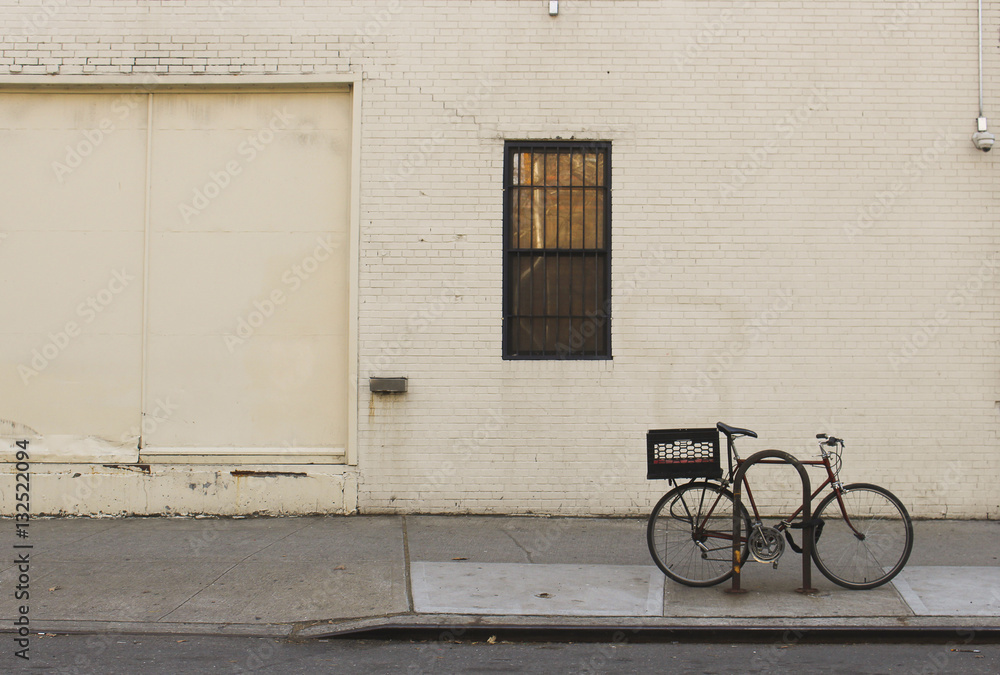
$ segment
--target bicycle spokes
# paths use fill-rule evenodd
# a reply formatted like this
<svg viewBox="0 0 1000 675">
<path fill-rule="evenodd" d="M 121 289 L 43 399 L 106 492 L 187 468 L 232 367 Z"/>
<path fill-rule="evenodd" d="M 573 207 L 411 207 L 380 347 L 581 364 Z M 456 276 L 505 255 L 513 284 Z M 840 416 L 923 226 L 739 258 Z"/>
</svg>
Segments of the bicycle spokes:
<svg viewBox="0 0 1000 675">
<path fill-rule="evenodd" d="M 693 586 L 706 586 L 721 582 L 732 574 L 732 545 L 733 499 L 731 493 L 715 483 L 689 483 L 673 490 L 663 497 L 654 509 L 647 526 L 647 539 L 652 556 L 658 567 L 674 580 Z M 749 519 L 743 508 L 745 532 L 750 530 Z"/>
<path fill-rule="evenodd" d="M 837 584 L 852 589 L 868 589 L 884 584 L 895 576 L 905 564 L 912 548 L 912 525 L 905 509 L 896 497 L 882 487 L 864 484 L 857 484 L 845 487 L 841 494 L 832 493 L 817 507 L 817 516 L 825 521 L 821 539 L 818 532 L 814 540 L 814 560 L 822 573 Z"/>
</svg>

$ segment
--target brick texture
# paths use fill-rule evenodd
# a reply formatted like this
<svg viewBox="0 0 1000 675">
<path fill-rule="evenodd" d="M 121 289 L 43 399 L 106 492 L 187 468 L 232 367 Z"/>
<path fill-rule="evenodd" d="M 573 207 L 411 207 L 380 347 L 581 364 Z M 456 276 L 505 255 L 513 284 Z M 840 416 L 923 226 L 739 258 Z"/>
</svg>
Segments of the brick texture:
<svg viewBox="0 0 1000 675">
<path fill-rule="evenodd" d="M 843 479 L 881 483 L 897 493 L 918 517 L 994 517 L 1000 515 L 997 442 L 1000 359 L 998 302 L 997 153 L 983 154 L 969 143 L 978 111 L 977 30 L 975 3 L 866 1 L 786 2 L 566 0 L 555 18 L 542 0 L 253 1 L 0 0 L 0 74 L 61 76 L 111 74 L 234 75 L 354 73 L 363 75 L 359 316 L 358 507 L 363 511 L 631 514 L 645 513 L 666 485 L 645 481 L 644 432 L 650 428 L 709 426 L 720 420 L 757 429 L 762 439 L 742 443 L 743 454 L 775 447 L 803 456 L 814 453 L 813 434 L 823 430 L 848 439 Z M 501 355 L 503 141 L 525 139 L 609 139 L 613 165 L 613 359 L 609 361 L 503 361 Z M 985 3 L 985 114 L 1000 110 L 997 5 Z M 370 375 L 407 375 L 410 392 L 398 397 L 369 397 Z M 777 506 L 793 501 L 777 473 L 760 494 Z"/>
</svg>

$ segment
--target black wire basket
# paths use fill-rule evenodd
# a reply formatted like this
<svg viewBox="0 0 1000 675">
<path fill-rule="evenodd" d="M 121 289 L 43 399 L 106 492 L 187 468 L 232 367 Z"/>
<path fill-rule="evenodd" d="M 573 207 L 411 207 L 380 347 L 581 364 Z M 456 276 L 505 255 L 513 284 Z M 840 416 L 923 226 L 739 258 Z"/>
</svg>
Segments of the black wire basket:
<svg viewBox="0 0 1000 675">
<path fill-rule="evenodd" d="M 719 436 L 716 428 L 696 428 L 692 429 L 675 429 L 651 430 L 647 432 L 647 479 L 707 478 L 714 479 L 722 479 L 722 469 L 720 461 Z"/>
</svg>

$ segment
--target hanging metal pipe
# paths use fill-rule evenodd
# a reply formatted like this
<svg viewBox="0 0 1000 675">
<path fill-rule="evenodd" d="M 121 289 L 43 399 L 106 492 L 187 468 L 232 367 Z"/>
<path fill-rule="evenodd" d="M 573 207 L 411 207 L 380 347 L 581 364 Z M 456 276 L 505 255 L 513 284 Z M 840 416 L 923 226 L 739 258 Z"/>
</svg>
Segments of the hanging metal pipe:
<svg viewBox="0 0 1000 675">
<path fill-rule="evenodd" d="M 982 28 L 982 0 L 978 0 L 978 41 L 979 53 L 978 58 L 979 80 L 979 117 L 984 117 L 983 110 L 983 51 Z"/>
<path fill-rule="evenodd" d="M 975 147 L 984 152 L 989 152 L 995 141 L 995 136 L 988 131 L 987 119 L 984 114 L 983 93 L 983 52 L 982 29 L 982 0 L 978 0 L 978 36 L 979 52 L 978 56 L 979 70 L 979 113 L 977 119 L 977 131 L 973 135 L 972 140 Z"/>
</svg>

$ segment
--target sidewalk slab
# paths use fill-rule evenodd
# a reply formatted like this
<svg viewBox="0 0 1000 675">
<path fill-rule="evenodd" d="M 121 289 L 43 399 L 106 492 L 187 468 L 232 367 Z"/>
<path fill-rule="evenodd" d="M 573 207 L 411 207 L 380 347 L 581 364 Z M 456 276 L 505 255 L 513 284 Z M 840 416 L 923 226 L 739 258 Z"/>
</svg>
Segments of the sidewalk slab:
<svg viewBox="0 0 1000 675">
<path fill-rule="evenodd" d="M 35 553 L 30 576 L 30 605 L 32 621 L 69 618 L 85 621 L 134 621 L 155 622 L 182 604 L 231 567 L 225 562 L 205 562 L 197 566 L 178 565 L 168 561 L 114 561 L 78 563 L 48 562 Z M 17 574 L 15 570 L 8 570 L 0 574 L 0 587 L 7 589 L 13 588 Z"/>
<path fill-rule="evenodd" d="M 1000 566 L 1000 521 L 974 520 L 918 520 L 913 522 L 914 530 L 914 544 L 907 566 L 949 566 L 953 565 L 974 566 Z"/>
<path fill-rule="evenodd" d="M 342 564 L 360 563 L 365 561 L 393 563 L 401 566 L 405 564 L 402 520 L 402 516 L 376 516 L 354 517 L 335 516 L 300 518 L 296 520 L 309 521 L 267 547 L 263 548 L 246 558 L 246 562 L 254 563 L 275 562 L 310 562 L 334 568 Z"/>
<path fill-rule="evenodd" d="M 560 518 L 512 516 L 412 516 L 386 515 L 267 518 L 40 518 L 30 523 L 31 630 L 165 634 L 317 635 L 351 625 L 514 625 L 519 627 L 582 628 L 716 629 L 769 627 L 910 629 L 942 631 L 957 626 L 1000 633 L 1000 524 L 990 521 L 916 521 L 914 550 L 907 567 L 894 582 L 870 591 L 850 591 L 834 585 L 812 568 L 813 595 L 795 593 L 801 582 L 801 557 L 787 551 L 777 567 L 751 562 L 744 567 L 741 595 L 727 595 L 728 582 L 710 588 L 689 588 L 666 578 L 652 565 L 645 542 L 645 518 Z M 10 632 L 17 609 L 11 592 L 0 606 L 0 632 Z M 13 555 L 0 560 L 0 587 L 10 589 L 17 576 Z M 12 519 L 0 521 L 15 544 Z"/>
<path fill-rule="evenodd" d="M 383 615 L 407 611 L 405 576 L 401 564 L 367 561 L 362 563 L 331 565 L 312 562 L 244 563 L 230 570 L 158 620 L 183 623 L 206 622 L 216 623 L 229 622 L 248 624 L 265 622 L 284 623 L 325 619 Z"/>
<path fill-rule="evenodd" d="M 296 519 L 264 518 L 228 519 L 134 518 L 93 520 L 80 518 L 33 520 L 31 541 L 39 555 L 56 562 L 87 563 L 115 560 L 132 561 L 172 561 L 182 565 L 207 562 L 224 561 L 235 563 L 274 544 L 298 530 L 309 526 L 314 519 Z"/>
<path fill-rule="evenodd" d="M 926 616 L 1000 616 L 1000 567 L 946 566 L 915 566 L 904 568 L 892 582 L 915 614 Z"/>
<path fill-rule="evenodd" d="M 408 611 L 402 520 L 397 516 L 356 518 L 328 517 L 220 519 L 212 518 L 39 519 L 31 522 L 31 611 L 33 620 L 88 622 L 205 625 L 291 623 L 296 621 L 382 615 Z M 11 588 L 18 572 L 11 563 L 0 574 L 0 586 Z M 12 603 L 0 603 L 0 614 L 13 616 Z"/>
<path fill-rule="evenodd" d="M 740 584 L 745 593 L 732 595 L 726 591 L 732 587 L 732 580 L 707 588 L 688 587 L 668 579 L 666 583 L 664 615 L 674 617 L 728 618 L 739 617 L 773 618 L 844 617 L 867 618 L 881 616 L 907 617 L 913 615 L 893 586 L 888 584 L 868 591 L 852 591 L 834 584 L 827 579 L 813 566 L 811 573 L 811 583 L 815 592 L 807 595 L 796 591 L 802 587 L 802 568 L 800 555 L 787 551 L 776 570 L 769 564 L 752 562 L 744 565 Z"/>
<path fill-rule="evenodd" d="M 656 567 L 635 566 L 500 563 L 416 562 L 411 564 L 414 611 L 425 613 L 474 613 L 500 615 L 623 616 L 659 616 L 662 610 L 663 576 Z"/>
<path fill-rule="evenodd" d="M 410 558 L 415 561 L 449 561 L 459 557 L 474 562 L 497 562 L 559 564 L 652 565 L 646 542 L 645 520 L 630 518 L 569 518 L 470 516 L 407 516 L 406 525 Z"/>
</svg>

